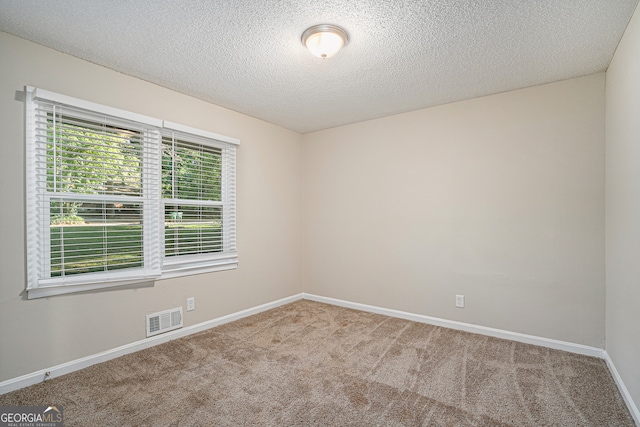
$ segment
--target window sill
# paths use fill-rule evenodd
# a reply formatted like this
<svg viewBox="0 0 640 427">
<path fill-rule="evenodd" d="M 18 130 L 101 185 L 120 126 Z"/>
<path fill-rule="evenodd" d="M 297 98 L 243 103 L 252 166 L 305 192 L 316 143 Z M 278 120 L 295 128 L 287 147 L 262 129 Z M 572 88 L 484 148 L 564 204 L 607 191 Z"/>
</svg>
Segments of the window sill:
<svg viewBox="0 0 640 427">
<path fill-rule="evenodd" d="M 237 257 L 220 259 L 216 262 L 205 265 L 196 262 L 192 263 L 176 263 L 165 265 L 160 276 L 142 277 L 113 281 L 109 281 L 89 283 L 71 283 L 46 285 L 27 290 L 27 299 L 33 299 L 44 298 L 59 295 L 83 292 L 91 292 L 109 288 L 129 286 L 133 285 L 145 287 L 152 287 L 155 281 L 160 280 L 213 272 L 237 269 L 238 262 Z"/>
<path fill-rule="evenodd" d="M 230 270 L 237 269 L 237 260 L 236 262 L 227 264 L 208 266 L 199 266 L 185 267 L 168 271 L 164 271 L 159 279 L 160 280 L 167 279 L 192 275 L 208 273 L 212 272 Z"/>
<path fill-rule="evenodd" d="M 98 291 L 103 289 L 136 285 L 143 287 L 153 286 L 154 281 L 158 279 L 154 277 L 155 278 L 142 278 L 113 282 L 109 282 L 86 284 L 73 284 L 44 286 L 27 290 L 27 297 L 29 300 L 66 294 Z"/>
</svg>

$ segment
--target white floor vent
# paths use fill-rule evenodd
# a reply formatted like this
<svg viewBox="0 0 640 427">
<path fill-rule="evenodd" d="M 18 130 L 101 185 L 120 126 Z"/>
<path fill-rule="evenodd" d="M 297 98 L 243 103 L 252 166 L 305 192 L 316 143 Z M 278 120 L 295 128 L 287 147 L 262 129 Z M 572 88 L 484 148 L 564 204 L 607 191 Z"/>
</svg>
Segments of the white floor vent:
<svg viewBox="0 0 640 427">
<path fill-rule="evenodd" d="M 146 316 L 146 327 L 147 337 L 155 335 L 180 328 L 183 326 L 182 306 L 177 308 L 151 314 Z"/>
</svg>

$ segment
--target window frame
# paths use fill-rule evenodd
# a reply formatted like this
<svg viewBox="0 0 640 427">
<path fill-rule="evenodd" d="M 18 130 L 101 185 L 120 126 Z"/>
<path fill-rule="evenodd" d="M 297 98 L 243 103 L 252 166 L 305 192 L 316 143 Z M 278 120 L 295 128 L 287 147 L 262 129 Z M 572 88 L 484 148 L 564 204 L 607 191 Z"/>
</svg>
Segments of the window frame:
<svg viewBox="0 0 640 427">
<path fill-rule="evenodd" d="M 29 299 L 149 282 L 161 279 L 237 268 L 235 207 L 236 199 L 236 147 L 241 143 L 238 139 L 135 113 L 86 101 L 42 89 L 25 86 L 25 202 L 27 293 Z M 83 194 L 50 192 L 46 185 L 46 179 L 38 178 L 38 157 L 41 153 L 43 142 L 37 136 L 36 115 L 41 106 L 48 104 L 72 108 L 75 112 L 70 116 L 81 118 L 84 111 L 91 120 L 96 114 L 142 126 L 144 130 L 142 153 L 142 197 L 99 195 L 100 200 L 131 197 L 142 205 L 143 245 L 143 266 L 100 272 L 80 273 L 59 277 L 51 277 L 51 226 L 49 213 L 51 199 L 65 198 L 91 199 L 97 196 Z M 192 138 L 196 143 L 221 149 L 222 221 L 221 231 L 223 236 L 222 252 L 191 257 L 182 256 L 165 257 L 165 228 L 164 211 L 166 200 L 162 196 L 162 135 L 168 132 L 175 132 L 185 139 Z"/>
<path fill-rule="evenodd" d="M 235 226 L 230 229 L 225 229 L 229 217 L 225 218 L 225 214 L 232 210 L 235 212 L 235 188 L 231 189 L 229 183 L 232 179 L 229 175 L 235 176 L 235 167 L 230 172 L 229 157 L 229 144 L 222 143 L 217 139 L 211 138 L 212 134 L 201 131 L 197 134 L 195 129 L 190 132 L 185 131 L 190 129 L 173 123 L 165 123 L 163 135 L 167 135 L 171 131 L 173 138 L 177 136 L 180 140 L 221 150 L 222 165 L 221 178 L 221 201 L 204 201 L 196 199 L 165 198 L 160 196 L 160 212 L 164 213 L 166 205 L 181 204 L 196 206 L 222 206 L 222 232 L 223 236 L 222 251 L 214 254 L 204 254 L 182 255 L 167 257 L 165 249 L 166 238 L 161 238 L 161 246 L 163 273 L 163 278 L 174 277 L 182 275 L 189 270 L 192 274 L 215 271 L 226 270 L 228 264 L 233 262 L 232 258 L 237 257 L 235 247 Z M 233 153 L 234 159 L 233 163 L 235 164 L 235 153 Z"/>
</svg>

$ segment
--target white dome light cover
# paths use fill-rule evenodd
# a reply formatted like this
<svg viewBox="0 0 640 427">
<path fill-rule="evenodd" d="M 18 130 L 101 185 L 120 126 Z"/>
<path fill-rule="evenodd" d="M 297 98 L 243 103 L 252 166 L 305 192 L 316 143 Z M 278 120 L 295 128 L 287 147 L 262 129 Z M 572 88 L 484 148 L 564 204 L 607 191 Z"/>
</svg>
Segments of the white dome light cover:
<svg viewBox="0 0 640 427">
<path fill-rule="evenodd" d="M 348 35 L 345 30 L 337 26 L 328 24 L 319 24 L 311 27 L 304 31 L 301 38 L 302 42 L 314 56 L 324 59 L 328 58 L 336 54 L 341 48 L 347 44 L 349 40 Z"/>
</svg>

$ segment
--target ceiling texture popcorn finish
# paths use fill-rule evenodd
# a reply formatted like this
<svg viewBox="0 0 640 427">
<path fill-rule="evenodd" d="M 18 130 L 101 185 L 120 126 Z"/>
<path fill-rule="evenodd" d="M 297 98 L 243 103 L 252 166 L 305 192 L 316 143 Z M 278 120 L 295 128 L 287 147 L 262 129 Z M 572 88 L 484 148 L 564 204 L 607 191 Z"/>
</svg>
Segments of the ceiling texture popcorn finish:
<svg viewBox="0 0 640 427">
<path fill-rule="evenodd" d="M 55 0 L 0 0 L 0 30 L 118 71 L 302 133 L 314 131 L 446 103 L 605 71 L 639 0 L 473 0 L 371 1 L 181 0 Z M 322 23 L 339 25 L 349 34 L 350 41 L 337 56 L 324 60 L 311 56 L 300 40 L 305 28 Z"/>
</svg>

